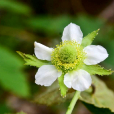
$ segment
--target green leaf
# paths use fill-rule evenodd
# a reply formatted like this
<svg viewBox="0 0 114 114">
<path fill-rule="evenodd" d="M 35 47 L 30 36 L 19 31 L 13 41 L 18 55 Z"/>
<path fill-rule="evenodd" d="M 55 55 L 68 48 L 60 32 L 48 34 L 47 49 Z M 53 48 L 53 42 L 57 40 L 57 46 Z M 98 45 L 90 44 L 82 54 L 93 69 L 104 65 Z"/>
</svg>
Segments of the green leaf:
<svg viewBox="0 0 114 114">
<path fill-rule="evenodd" d="M 29 28 L 34 30 L 37 31 L 38 30 L 44 33 L 48 36 L 49 34 L 49 36 L 53 36 L 54 35 L 55 37 L 55 33 L 57 35 L 60 33 L 62 33 L 64 27 L 71 22 L 72 18 L 71 20 L 71 17 L 63 15 L 63 16 L 54 17 L 50 16 L 42 16 L 38 15 L 40 16 L 29 18 L 30 19 L 26 21 L 27 24 Z"/>
<path fill-rule="evenodd" d="M 99 29 L 97 30 L 92 32 L 86 36 L 82 39 L 82 44 L 80 44 L 84 47 L 85 47 L 91 44 L 93 40 L 96 36 L 98 33 Z"/>
<path fill-rule="evenodd" d="M 31 9 L 31 8 L 26 5 L 23 4 L 14 0 L 0 0 L 0 9 L 2 9 L 13 12 L 26 15 L 30 14 L 32 10 Z"/>
<path fill-rule="evenodd" d="M 49 64 L 49 62 L 40 60 L 38 59 L 34 56 L 27 54 L 25 54 L 21 52 L 17 51 L 17 52 L 25 61 L 26 62 L 25 65 L 28 65 L 38 67 L 42 67 L 40 66 L 45 65 Z"/>
<path fill-rule="evenodd" d="M 22 111 L 20 112 L 14 113 L 17 114 L 27 114 Z M 15 114 L 13 113 L 4 113 L 7 114 Z"/>
<path fill-rule="evenodd" d="M 88 15 L 79 15 L 75 18 L 74 19 L 73 23 L 75 23 L 80 26 L 81 30 L 83 31 L 83 35 L 86 36 L 87 34 L 92 32 L 93 31 L 98 29 L 99 28 L 103 27 L 104 24 L 105 26 L 105 21 L 101 19 Z"/>
<path fill-rule="evenodd" d="M 101 108 L 105 108 L 110 109 L 113 113 L 114 111 L 114 101 L 113 103 L 114 96 L 114 92 L 107 88 L 107 87 L 104 82 L 99 79 L 95 76 L 92 76 L 93 84 L 95 87 L 95 91 L 92 95 L 91 91 L 90 93 L 88 88 L 88 90 L 81 93 L 81 97 L 80 100 L 82 100 L 82 101 L 87 103 L 90 104 L 94 105 L 96 107 Z"/>
<path fill-rule="evenodd" d="M 13 53 L 9 50 L 0 46 L 0 87 L 1 85 L 4 89 L 14 93 L 20 96 L 25 97 L 29 96 L 30 92 L 29 94 L 29 86 L 24 73 L 23 73 L 21 69 L 23 68 L 23 62 Z"/>
<path fill-rule="evenodd" d="M 95 107 L 94 105 L 86 103 L 87 102 L 83 102 L 83 103 L 92 113 L 93 114 L 114 114 L 114 112 L 111 112 L 111 110 L 107 108 L 103 108 Z"/>
<path fill-rule="evenodd" d="M 44 33 L 48 36 L 51 36 L 52 37 L 56 35 L 57 36 L 58 34 L 60 38 L 59 32 L 62 35 L 63 30 L 65 26 L 69 24 L 71 22 L 72 22 L 80 26 L 80 27 L 83 32 L 84 36 L 91 32 L 92 31 L 96 30 L 104 25 L 104 21 L 100 19 L 93 17 L 85 15 L 81 15 L 74 17 L 73 18 L 68 15 L 64 15 L 56 17 L 48 16 L 40 16 L 40 15 L 36 17 L 29 18 L 29 20 L 26 20 L 26 22 L 29 28 L 36 31 L 40 31 Z"/>
<path fill-rule="evenodd" d="M 36 103 L 48 105 L 59 104 L 65 102 L 65 101 L 67 97 L 64 97 L 64 98 L 61 96 L 58 82 L 57 80 L 56 82 L 54 82 L 51 86 L 47 88 L 43 91 L 41 91 L 41 93 L 36 94 L 34 98 L 34 100 Z M 68 94 L 67 96 L 69 96 Z M 71 98 L 70 96 L 69 98 Z"/>
<path fill-rule="evenodd" d="M 106 86 L 104 82 L 99 79 L 95 76 L 92 76 L 93 83 L 95 87 L 95 91 L 96 92 L 92 93 L 92 89 L 91 87 L 87 90 L 81 93 L 81 95 L 80 100 L 86 103 L 94 105 L 94 106 L 100 110 L 100 107 L 102 111 L 102 108 L 106 108 L 106 110 L 110 109 L 109 112 L 110 112 L 110 110 L 113 112 L 114 112 L 114 102 L 111 101 L 114 99 L 114 91 L 113 93 L 110 89 L 109 90 Z M 53 85 L 43 92 L 42 90 L 41 94 L 36 95 L 34 101 L 38 103 L 43 104 L 50 105 L 59 103 L 57 104 L 59 104 L 64 102 L 69 99 L 72 99 L 74 95 L 74 91 L 76 90 L 70 89 L 69 89 L 68 93 L 67 91 L 67 96 L 64 98 L 61 97 L 59 90 L 59 86 L 56 81 Z M 108 113 L 106 114 L 110 114 L 111 113 Z"/>
<path fill-rule="evenodd" d="M 64 74 L 62 74 L 59 78 L 58 76 L 59 87 L 60 85 L 61 96 L 64 97 L 66 96 L 66 93 L 68 89 L 64 83 Z"/>
<path fill-rule="evenodd" d="M 6 112 L 11 112 L 11 110 L 6 104 L 1 101 L 0 108 L 0 113 L 2 114 L 6 114 Z"/>
<path fill-rule="evenodd" d="M 109 70 L 105 69 L 99 65 L 83 65 L 83 68 L 81 69 L 85 70 L 92 75 L 98 74 L 99 75 L 109 75 L 113 73 L 114 71 Z"/>
</svg>

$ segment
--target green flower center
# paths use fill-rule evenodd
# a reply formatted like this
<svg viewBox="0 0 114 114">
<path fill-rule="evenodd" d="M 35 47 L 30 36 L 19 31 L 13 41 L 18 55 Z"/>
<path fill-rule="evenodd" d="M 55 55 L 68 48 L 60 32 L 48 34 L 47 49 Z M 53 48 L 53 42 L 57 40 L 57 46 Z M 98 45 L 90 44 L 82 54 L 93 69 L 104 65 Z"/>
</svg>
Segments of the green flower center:
<svg viewBox="0 0 114 114">
<path fill-rule="evenodd" d="M 76 50 L 74 46 L 70 45 L 66 45 L 62 47 L 61 48 L 59 51 L 59 58 L 62 63 L 73 63 L 75 61 L 76 57 Z"/>
<path fill-rule="evenodd" d="M 55 67 L 59 70 L 60 70 L 65 73 L 69 72 L 70 71 L 76 70 L 81 68 L 83 64 L 83 62 L 85 58 L 85 54 L 86 54 L 83 50 L 82 46 L 75 41 L 65 41 L 61 43 L 59 44 L 61 45 L 56 45 L 56 47 L 53 51 L 51 57 L 51 61 L 54 66 L 55 64 Z"/>
</svg>

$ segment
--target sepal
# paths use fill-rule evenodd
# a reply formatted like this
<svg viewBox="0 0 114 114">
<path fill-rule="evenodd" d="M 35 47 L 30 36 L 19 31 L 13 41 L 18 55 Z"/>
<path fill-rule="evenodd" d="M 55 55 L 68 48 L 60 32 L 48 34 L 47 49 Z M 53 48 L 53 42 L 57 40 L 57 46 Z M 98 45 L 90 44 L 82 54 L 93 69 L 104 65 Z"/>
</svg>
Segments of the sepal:
<svg viewBox="0 0 114 114">
<path fill-rule="evenodd" d="M 92 32 L 86 36 L 82 39 L 82 45 L 81 43 L 82 47 L 87 47 L 85 46 L 91 45 L 91 44 L 94 39 L 98 34 L 98 32 L 100 29 L 97 30 Z"/>
<path fill-rule="evenodd" d="M 82 69 L 85 70 L 92 75 L 93 75 L 97 74 L 102 76 L 105 75 L 109 75 L 113 73 L 114 71 L 113 72 L 110 68 L 109 70 L 105 69 L 99 65 L 86 65 L 84 64 Z"/>
<path fill-rule="evenodd" d="M 34 55 L 25 54 L 19 51 L 16 52 L 25 60 L 25 65 L 28 65 L 38 67 L 42 67 L 40 66 L 45 65 L 49 64 L 49 62 L 37 59 Z"/>
<path fill-rule="evenodd" d="M 68 89 L 64 83 L 64 72 L 59 78 L 58 76 L 58 80 L 60 88 L 61 95 L 63 98 L 67 96 L 66 95 Z"/>
</svg>

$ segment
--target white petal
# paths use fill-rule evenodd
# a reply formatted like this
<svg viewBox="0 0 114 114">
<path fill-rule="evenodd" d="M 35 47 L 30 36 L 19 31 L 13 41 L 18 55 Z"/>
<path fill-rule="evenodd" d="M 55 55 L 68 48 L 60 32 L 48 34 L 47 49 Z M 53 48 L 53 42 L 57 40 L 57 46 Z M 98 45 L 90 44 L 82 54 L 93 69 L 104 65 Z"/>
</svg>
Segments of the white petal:
<svg viewBox="0 0 114 114">
<path fill-rule="evenodd" d="M 34 52 L 35 50 L 35 54 L 38 59 L 51 61 L 51 54 L 53 49 L 43 45 L 39 43 L 35 42 L 34 45 L 35 45 Z"/>
<path fill-rule="evenodd" d="M 58 71 L 55 67 L 54 65 L 44 65 L 40 67 L 37 72 L 35 76 L 35 83 L 39 85 L 50 86 L 57 78 L 57 77 L 61 76 L 62 72 L 58 72 Z"/>
<path fill-rule="evenodd" d="M 92 80 L 90 74 L 84 70 L 80 69 L 80 70 L 73 72 L 74 78 L 73 76 L 72 84 L 72 88 L 79 91 L 83 91 L 89 88 L 92 82 Z"/>
<path fill-rule="evenodd" d="M 105 48 L 99 45 L 92 45 L 85 47 L 84 50 L 87 54 L 86 55 L 86 59 L 84 61 L 85 64 L 90 65 L 94 65 L 99 63 L 105 60 L 108 56 L 108 54 Z"/>
<path fill-rule="evenodd" d="M 66 75 L 65 73 L 64 80 L 64 84 L 69 88 L 71 88 L 72 84 L 73 74 L 71 73 L 67 73 Z"/>
<path fill-rule="evenodd" d="M 74 40 L 78 42 L 79 43 L 81 43 L 83 35 L 83 34 L 79 26 L 75 24 L 71 23 L 69 25 L 65 27 L 63 32 L 62 41 L 63 42 L 66 40 Z"/>
</svg>

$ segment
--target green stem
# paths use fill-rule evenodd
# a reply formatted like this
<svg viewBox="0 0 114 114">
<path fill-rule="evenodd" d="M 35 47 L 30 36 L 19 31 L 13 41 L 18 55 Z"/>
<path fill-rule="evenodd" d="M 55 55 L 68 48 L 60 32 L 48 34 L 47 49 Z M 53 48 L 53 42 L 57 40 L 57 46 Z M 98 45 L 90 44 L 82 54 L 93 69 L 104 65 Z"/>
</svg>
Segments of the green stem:
<svg viewBox="0 0 114 114">
<path fill-rule="evenodd" d="M 66 95 L 66 93 L 68 89 L 64 83 L 63 79 L 64 81 L 64 74 L 63 74 L 58 78 L 60 89 L 62 98 L 63 97 L 67 96 Z"/>
<path fill-rule="evenodd" d="M 75 105 L 77 101 L 80 96 L 80 91 L 76 91 L 76 92 L 70 104 L 66 113 L 67 114 L 71 114 Z"/>
</svg>

